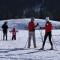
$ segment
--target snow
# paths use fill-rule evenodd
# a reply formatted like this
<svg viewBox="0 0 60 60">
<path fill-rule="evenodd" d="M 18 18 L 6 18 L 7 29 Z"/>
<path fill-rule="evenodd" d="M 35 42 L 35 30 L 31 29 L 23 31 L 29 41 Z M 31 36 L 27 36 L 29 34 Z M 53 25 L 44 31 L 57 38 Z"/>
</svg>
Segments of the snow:
<svg viewBox="0 0 60 60">
<path fill-rule="evenodd" d="M 8 33 L 8 40 L 6 41 L 5 39 L 3 42 L 3 33 L 1 27 L 0 30 L 0 60 L 60 60 L 60 30 L 56 29 L 58 30 L 53 30 L 52 33 L 52 41 L 54 46 L 54 50 L 48 51 L 50 50 L 46 50 L 51 48 L 49 47 L 51 47 L 49 43 L 48 38 L 47 39 L 45 46 L 45 50 L 47 51 L 39 51 L 38 48 L 39 50 L 42 46 L 42 39 L 43 37 L 44 39 L 44 34 L 45 34 L 44 30 L 36 30 L 35 32 L 36 38 L 36 42 L 37 48 L 34 48 L 33 46 L 33 42 L 31 39 L 31 49 L 29 49 L 27 48 L 28 42 L 28 30 L 25 30 L 25 29 L 27 25 L 30 20 L 29 18 L 25 19 L 26 18 L 22 19 L 14 19 L 8 20 L 7 19 L 9 28 Z M 18 30 L 17 35 L 17 39 L 16 40 L 12 40 L 12 33 L 9 32 L 11 29 L 12 28 L 15 26 Z M 34 19 L 36 20 L 34 21 L 39 23 L 39 26 L 44 26 L 45 22 L 45 20 L 41 19 Z M 60 26 L 60 22 L 56 21 L 49 20 L 52 22 L 52 23 L 54 27 L 58 26 L 56 27 Z M 5 21 L 0 21 L 0 28 L 4 22 Z M 41 36 L 42 33 L 42 37 Z"/>
<path fill-rule="evenodd" d="M 24 30 L 25 29 L 26 31 L 28 23 L 30 20 L 30 18 L 25 18 L 23 19 L 10 19 L 6 21 L 8 21 L 8 25 L 10 29 L 14 27 L 18 28 L 16 29 L 20 29 Z M 44 20 L 46 19 L 35 19 L 35 25 L 38 21 L 39 25 L 39 27 L 43 27 L 44 26 L 46 21 Z M 53 26 L 58 28 L 59 26 L 60 28 L 60 22 L 56 21 L 54 21 L 50 20 L 50 21 L 53 25 Z M 0 21 L 0 28 L 2 25 L 6 20 L 2 21 Z M 0 29 L 1 31 L 1 27 Z M 39 29 L 38 27 L 37 29 Z"/>
<path fill-rule="evenodd" d="M 27 49 L 28 33 L 28 31 L 26 30 L 19 30 L 17 33 L 17 40 L 11 40 L 11 36 L 12 36 L 10 32 L 8 30 L 8 40 L 6 41 L 5 39 L 3 42 L 2 38 L 2 34 L 3 35 L 1 30 L 0 32 L 0 60 L 60 60 L 60 31 L 58 30 L 53 30 L 52 33 L 52 40 L 54 45 L 54 49 L 56 50 L 47 51 L 49 50 L 45 51 L 39 51 L 38 49 L 42 47 L 42 41 L 40 32 L 42 31 L 42 35 L 44 38 L 44 30 L 36 30 L 35 32 L 36 36 L 36 40 L 37 48 L 34 49 L 33 47 L 33 43 L 31 41 L 31 49 Z M 45 50 L 50 48 L 50 45 L 48 39 L 47 40 L 45 46 Z M 20 51 L 20 48 L 24 48 L 25 46 L 25 50 L 21 49 Z"/>
</svg>

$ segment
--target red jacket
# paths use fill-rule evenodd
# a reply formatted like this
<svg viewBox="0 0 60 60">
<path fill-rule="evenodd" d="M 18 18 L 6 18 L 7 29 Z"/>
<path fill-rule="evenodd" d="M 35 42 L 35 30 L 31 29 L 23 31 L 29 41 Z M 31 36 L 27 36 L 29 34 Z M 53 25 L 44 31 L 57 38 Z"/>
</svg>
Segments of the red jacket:
<svg viewBox="0 0 60 60">
<path fill-rule="evenodd" d="M 35 31 L 35 30 L 36 24 L 35 26 L 34 22 L 29 22 L 28 27 L 29 31 Z"/>
<path fill-rule="evenodd" d="M 46 23 L 45 28 L 45 32 L 51 32 L 52 28 L 52 24 L 49 22 L 50 23 Z"/>
<path fill-rule="evenodd" d="M 14 30 L 12 30 L 12 35 L 16 35 L 16 31 Z"/>
<path fill-rule="evenodd" d="M 12 32 L 12 36 L 15 35 L 16 37 L 16 32 L 19 32 L 15 30 L 17 29 L 13 28 L 12 31 L 9 32 Z"/>
</svg>

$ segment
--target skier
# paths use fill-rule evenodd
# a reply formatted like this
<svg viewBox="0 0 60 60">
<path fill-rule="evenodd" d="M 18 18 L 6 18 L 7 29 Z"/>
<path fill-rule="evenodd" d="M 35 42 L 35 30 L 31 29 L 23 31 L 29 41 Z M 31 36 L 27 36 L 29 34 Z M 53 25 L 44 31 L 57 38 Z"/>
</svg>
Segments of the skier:
<svg viewBox="0 0 60 60">
<path fill-rule="evenodd" d="M 37 25 L 35 25 L 34 20 L 34 18 L 31 18 L 31 20 L 28 25 L 29 34 L 28 43 L 28 48 L 30 48 L 31 40 L 31 36 L 33 39 L 34 48 L 36 48 L 36 44 L 35 35 L 35 29 L 38 25 L 38 22 Z"/>
<path fill-rule="evenodd" d="M 12 41 L 13 39 L 16 40 L 16 32 L 19 32 L 15 30 L 17 29 L 13 28 L 12 31 L 9 32 L 12 32 Z"/>
<path fill-rule="evenodd" d="M 46 23 L 44 29 L 45 27 L 45 34 L 43 44 L 41 50 L 45 49 L 44 48 L 44 47 L 47 37 L 49 37 L 49 41 L 51 45 L 51 49 L 49 50 L 53 50 L 53 44 L 51 40 L 51 36 L 52 30 L 52 25 L 50 21 L 49 23 L 49 17 Z"/>
<path fill-rule="evenodd" d="M 8 27 L 7 22 L 6 20 L 2 26 L 3 32 L 3 41 L 6 35 L 6 41 L 7 39 L 7 33 Z"/>
</svg>

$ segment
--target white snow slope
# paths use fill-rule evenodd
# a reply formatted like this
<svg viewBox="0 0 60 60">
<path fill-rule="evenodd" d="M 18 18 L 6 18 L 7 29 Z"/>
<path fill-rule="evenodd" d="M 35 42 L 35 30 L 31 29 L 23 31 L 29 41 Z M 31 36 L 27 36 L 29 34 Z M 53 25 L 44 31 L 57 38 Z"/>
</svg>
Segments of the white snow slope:
<svg viewBox="0 0 60 60">
<path fill-rule="evenodd" d="M 33 44 L 33 40 L 31 43 L 31 49 L 27 49 L 28 42 L 27 44 L 28 38 L 28 30 L 18 30 L 17 35 L 17 39 L 15 40 L 11 40 L 11 36 L 12 36 L 10 32 L 9 31 L 8 29 L 8 40 L 6 41 L 5 39 L 3 42 L 3 36 L 2 38 L 3 35 L 1 30 L 0 33 L 0 60 L 60 60 L 60 30 L 53 30 L 52 33 L 52 41 L 54 46 L 54 50 L 50 50 L 52 51 L 46 49 L 50 49 L 51 46 L 50 45 L 48 39 L 47 40 L 45 46 L 45 51 L 39 51 L 38 48 L 39 50 L 42 46 L 42 42 L 41 31 L 42 33 L 43 38 L 45 33 L 44 30 L 37 30 L 35 31 L 36 37 L 36 42 L 37 48 L 34 49 Z M 23 48 L 24 48 L 24 49 L 23 50 Z"/>
<path fill-rule="evenodd" d="M 31 49 L 27 49 L 28 33 L 28 31 L 26 30 L 19 30 L 19 32 L 17 34 L 17 40 L 13 40 L 12 42 L 11 37 L 11 33 L 8 32 L 8 41 L 4 40 L 3 42 L 2 37 L 2 33 L 0 30 L 0 60 L 60 60 L 60 32 L 59 34 L 60 31 L 58 30 L 53 30 L 52 33 L 53 37 L 52 35 L 52 40 L 54 45 L 54 49 L 56 50 L 48 51 L 49 50 L 45 51 L 39 51 L 38 49 L 42 47 L 42 41 L 40 33 L 41 31 L 37 30 L 36 31 L 36 41 L 37 47 L 35 50 L 33 47 L 33 42 L 31 42 Z M 45 50 L 48 49 L 50 49 L 50 45 L 48 39 L 47 40 L 45 46 Z M 42 29 L 42 35 L 44 36 L 44 32 Z M 24 50 L 20 48 L 24 48 L 25 46 L 25 49 Z M 22 33 L 23 33 L 23 34 L 22 35 Z"/>
<path fill-rule="evenodd" d="M 12 19 L 8 20 L 7 19 L 9 28 L 16 27 L 17 29 L 26 30 L 27 28 L 28 23 L 30 20 L 30 18 L 25 18 L 23 19 Z M 37 29 L 39 29 L 39 27 L 43 27 L 44 26 L 46 21 L 44 20 L 46 19 L 35 19 L 35 24 L 38 23 L 39 23 L 39 25 Z M 54 28 L 60 28 L 60 22 L 56 21 L 54 21 L 50 20 L 51 23 L 53 24 Z M 6 20 L 2 21 L 0 21 L 0 27 L 2 26 L 2 25 Z M 0 28 L 0 29 L 1 29 L 2 28 Z"/>
</svg>

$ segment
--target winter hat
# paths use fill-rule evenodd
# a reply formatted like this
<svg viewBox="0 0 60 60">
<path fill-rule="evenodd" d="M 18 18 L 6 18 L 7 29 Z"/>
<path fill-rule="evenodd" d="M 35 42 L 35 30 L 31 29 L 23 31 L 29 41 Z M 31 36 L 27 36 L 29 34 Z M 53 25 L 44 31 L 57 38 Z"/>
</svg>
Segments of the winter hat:
<svg viewBox="0 0 60 60">
<path fill-rule="evenodd" d="M 15 32 L 15 27 L 13 29 Z"/>
<path fill-rule="evenodd" d="M 7 24 L 7 21 L 5 21 L 4 24 Z"/>
<path fill-rule="evenodd" d="M 34 17 L 33 18 L 32 16 L 31 21 L 34 21 Z"/>
<path fill-rule="evenodd" d="M 49 21 L 49 17 L 46 17 L 46 21 Z"/>
</svg>

